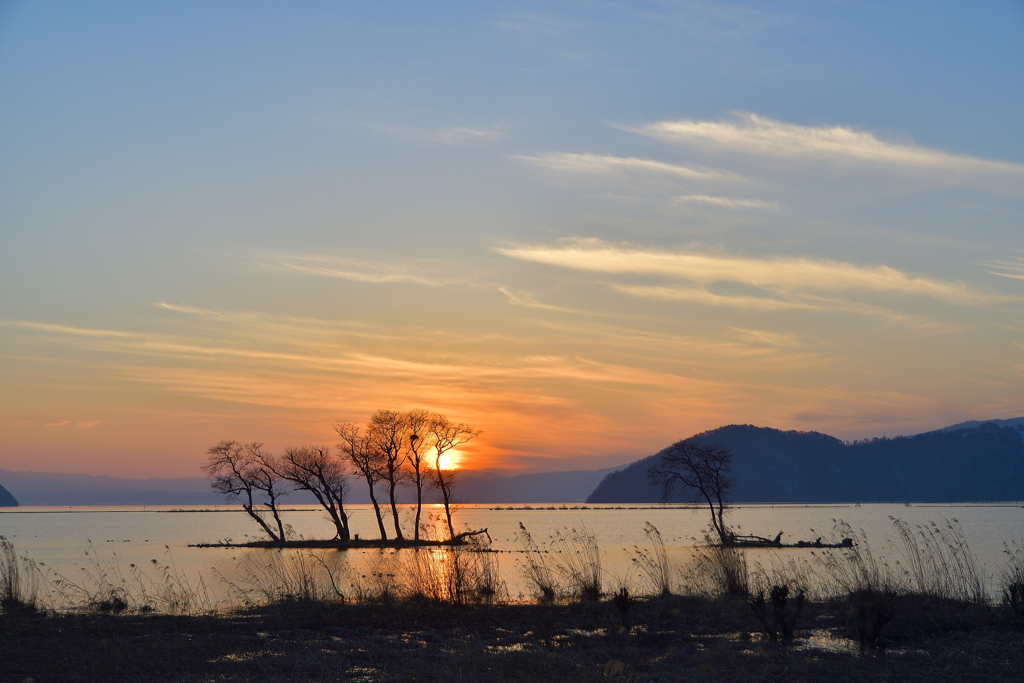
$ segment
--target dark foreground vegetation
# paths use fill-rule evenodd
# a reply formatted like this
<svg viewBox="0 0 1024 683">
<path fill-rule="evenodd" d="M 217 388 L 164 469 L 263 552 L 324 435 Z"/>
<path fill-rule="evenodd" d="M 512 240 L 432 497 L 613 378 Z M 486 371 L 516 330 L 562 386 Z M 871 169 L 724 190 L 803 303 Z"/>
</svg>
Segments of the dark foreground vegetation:
<svg viewBox="0 0 1024 683">
<path fill-rule="evenodd" d="M 646 524 L 647 545 L 635 549 L 634 569 L 627 578 L 606 575 L 595 536 L 586 529 L 561 531 L 540 543 L 521 525 L 520 550 L 509 556 L 522 578 L 523 595 L 511 597 L 498 570 L 498 554 L 481 544 L 382 553 L 372 566 L 358 570 L 338 560 L 344 553 L 282 550 L 251 551 L 227 583 L 229 598 L 211 601 L 205 585 L 156 564 L 154 579 L 98 563 L 76 582 L 42 570 L 0 537 L 0 681 L 264 681 L 879 681 L 1024 681 L 1024 562 L 1018 545 L 1007 546 L 1009 563 L 992 591 L 955 523 L 915 527 L 893 519 L 899 560 L 892 565 L 875 557 L 862 534 L 854 546 L 779 555 L 767 565 L 749 565 L 743 548 L 698 545 L 688 563 L 671 565 L 658 529 Z M 839 523 L 838 534 L 852 533 Z"/>
<path fill-rule="evenodd" d="M 911 597 L 896 601 L 885 649 L 858 650 L 857 607 L 843 600 L 806 604 L 792 645 L 769 640 L 757 631 L 749 604 L 743 597 L 666 596 L 633 602 L 628 611 L 628 633 L 622 625 L 622 612 L 612 600 L 563 604 L 450 605 L 420 597 L 381 603 L 290 601 L 219 615 L 184 616 L 86 613 L 5 612 L 0 632 L 1 679 L 5 681 L 254 681 L 683 681 L 1011 681 L 1024 677 L 1024 628 L 1004 616 Z"/>
</svg>

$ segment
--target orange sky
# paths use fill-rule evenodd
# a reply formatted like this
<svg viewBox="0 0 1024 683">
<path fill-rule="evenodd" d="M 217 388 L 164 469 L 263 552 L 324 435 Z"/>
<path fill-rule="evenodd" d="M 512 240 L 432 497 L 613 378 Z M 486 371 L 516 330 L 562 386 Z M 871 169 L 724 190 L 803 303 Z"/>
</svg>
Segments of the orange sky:
<svg viewBox="0 0 1024 683">
<path fill-rule="evenodd" d="M 8 3 L 0 17 L 0 386 L 0 468 L 133 476 L 197 476 L 207 448 L 222 439 L 265 442 L 271 450 L 308 443 L 333 444 L 335 420 L 365 421 L 377 409 L 427 408 L 483 430 L 465 450 L 464 466 L 519 472 L 601 468 L 635 460 L 700 431 L 735 422 L 825 432 L 845 439 L 913 433 L 968 420 L 1024 415 L 1024 136 L 1020 135 L 1024 17 L 1015 3 L 941 5 L 923 23 L 911 7 L 817 3 L 640 3 L 596 5 L 547 2 L 441 10 L 411 4 L 398 14 L 379 4 L 274 5 Z"/>
</svg>

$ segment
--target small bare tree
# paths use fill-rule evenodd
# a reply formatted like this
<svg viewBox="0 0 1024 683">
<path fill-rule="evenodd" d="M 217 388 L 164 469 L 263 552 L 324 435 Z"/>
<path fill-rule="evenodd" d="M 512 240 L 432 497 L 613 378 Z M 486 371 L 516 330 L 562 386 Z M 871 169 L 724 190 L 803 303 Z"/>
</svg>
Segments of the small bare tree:
<svg viewBox="0 0 1024 683">
<path fill-rule="evenodd" d="M 472 440 L 480 434 L 479 430 L 474 429 L 463 423 L 454 423 L 445 416 L 440 414 L 434 414 L 430 423 L 430 433 L 432 437 L 433 460 L 432 483 L 441 493 L 450 540 L 455 538 L 451 512 L 452 498 L 452 487 L 456 477 L 456 469 L 444 466 L 443 457 L 451 450 Z"/>
<path fill-rule="evenodd" d="M 407 421 L 402 413 L 392 410 L 377 410 L 370 419 L 367 429 L 367 436 L 373 448 L 380 454 L 379 467 L 379 475 L 388 488 L 389 500 L 392 513 L 396 538 L 400 541 L 404 539 L 399 516 L 396 495 L 398 487 L 407 476 L 407 470 L 403 467 L 406 456 L 406 443 L 409 432 Z"/>
<path fill-rule="evenodd" d="M 375 487 L 382 479 L 382 457 L 380 452 L 375 449 L 374 445 L 368 436 L 361 434 L 359 426 L 352 422 L 336 422 L 333 427 L 341 439 L 338 445 L 339 449 L 344 456 L 355 468 L 355 474 L 362 477 L 367 484 L 381 539 L 386 541 L 388 537 L 383 520 L 380 505 L 376 497 Z"/>
<path fill-rule="evenodd" d="M 280 475 L 294 484 L 297 490 L 309 491 L 326 511 L 335 526 L 337 537 L 342 541 L 347 542 L 351 539 L 348 516 L 344 507 L 344 499 L 348 486 L 344 464 L 341 460 L 331 455 L 329 448 L 320 446 L 305 446 L 287 449 L 280 459 Z"/>
<path fill-rule="evenodd" d="M 273 457 L 262 452 L 262 443 L 253 442 L 244 445 L 232 440 L 224 440 L 207 450 L 208 462 L 201 468 L 212 479 L 211 486 L 218 492 L 233 500 L 240 499 L 243 508 L 263 529 L 274 543 L 284 541 L 287 536 L 278 509 L 278 499 L 285 494 L 281 478 L 276 472 Z M 260 495 L 265 496 L 264 506 L 268 508 L 276 527 L 276 532 L 265 520 L 261 511 L 256 509 L 256 498 Z"/>
<path fill-rule="evenodd" d="M 667 450 L 660 463 L 649 470 L 649 477 L 653 484 L 661 484 L 663 491 L 663 500 L 668 501 L 681 489 L 691 492 L 695 501 L 704 501 L 710 508 L 712 526 L 722 546 L 733 545 L 733 534 L 724 523 L 725 498 L 732 487 L 732 481 L 728 474 L 731 468 L 732 452 L 727 448 L 688 439 L 677 442 Z"/>
<path fill-rule="evenodd" d="M 416 501 L 414 531 L 414 539 L 419 541 L 423 500 L 423 489 L 428 482 L 430 467 L 427 461 L 426 456 L 429 451 L 433 437 L 430 428 L 433 419 L 429 410 L 415 409 L 405 413 L 407 437 L 405 444 L 405 454 L 404 461 L 408 476 L 411 480 L 416 492 Z"/>
</svg>

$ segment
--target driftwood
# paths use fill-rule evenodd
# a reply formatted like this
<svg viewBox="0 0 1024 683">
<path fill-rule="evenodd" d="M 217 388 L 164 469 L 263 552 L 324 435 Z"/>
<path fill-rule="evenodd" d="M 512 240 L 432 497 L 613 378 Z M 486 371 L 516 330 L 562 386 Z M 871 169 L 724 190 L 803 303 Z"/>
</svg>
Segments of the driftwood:
<svg viewBox="0 0 1024 683">
<path fill-rule="evenodd" d="M 798 541 L 794 543 L 781 543 L 781 532 L 774 540 L 754 535 L 732 535 L 727 545 L 731 547 L 756 548 L 848 548 L 853 547 L 853 539 L 845 538 L 840 542 L 823 542 L 820 537 L 813 541 Z"/>
<path fill-rule="evenodd" d="M 335 549 L 340 550 L 370 548 L 405 548 L 459 546 L 468 544 L 467 539 L 480 535 L 486 535 L 489 541 L 491 540 L 487 528 L 479 530 L 463 532 L 447 540 L 435 540 L 361 539 L 357 537 L 348 541 L 342 541 L 337 539 L 325 540 L 308 539 L 277 541 L 254 541 L 243 543 L 226 542 L 189 544 L 189 547 L 204 548 L 258 548 L 277 549 L 281 548 L 302 549 Z"/>
<path fill-rule="evenodd" d="M 448 545 L 461 545 L 465 544 L 467 538 L 480 535 L 486 535 L 489 543 L 492 540 L 488 533 L 488 529 L 486 528 L 480 530 L 463 532 L 464 533 L 457 534 L 451 539 L 441 543 Z"/>
</svg>

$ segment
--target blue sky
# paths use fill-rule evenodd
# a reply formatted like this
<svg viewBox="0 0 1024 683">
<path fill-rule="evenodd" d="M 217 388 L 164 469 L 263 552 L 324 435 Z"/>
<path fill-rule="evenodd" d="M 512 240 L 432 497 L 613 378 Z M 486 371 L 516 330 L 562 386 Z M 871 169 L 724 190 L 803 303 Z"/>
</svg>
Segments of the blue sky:
<svg viewBox="0 0 1024 683">
<path fill-rule="evenodd" d="M 469 421 L 485 431 L 475 450 L 476 466 L 523 470 L 602 467 L 648 454 L 681 437 L 732 422 L 824 431 L 846 438 L 920 431 L 969 418 L 1019 417 L 1024 403 L 1024 220 L 1024 2 L 820 3 L 607 2 L 489 3 L 118 3 L 6 2 L 0 13 L 0 468 L 176 476 L 193 474 L 206 446 L 224 437 L 274 445 L 330 441 L 332 419 L 363 420 L 379 407 L 429 407 Z"/>
</svg>

